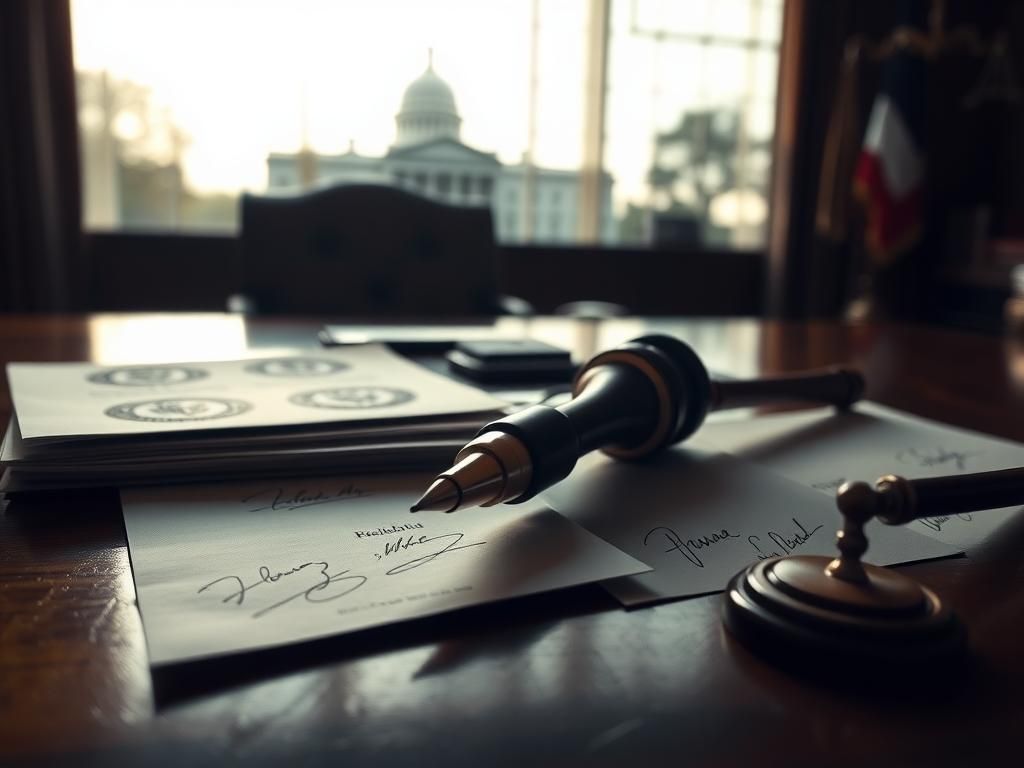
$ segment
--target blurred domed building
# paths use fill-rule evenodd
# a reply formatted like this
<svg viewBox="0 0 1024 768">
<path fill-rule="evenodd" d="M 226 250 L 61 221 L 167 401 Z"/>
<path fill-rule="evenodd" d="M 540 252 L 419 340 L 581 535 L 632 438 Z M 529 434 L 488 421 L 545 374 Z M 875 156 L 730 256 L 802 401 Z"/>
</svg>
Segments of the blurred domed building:
<svg viewBox="0 0 1024 768">
<path fill-rule="evenodd" d="M 457 112 L 454 95 L 448 84 L 437 75 L 430 62 L 426 71 L 408 86 L 403 97 L 400 110 L 396 117 L 397 136 L 396 147 L 422 143 L 443 138 L 451 139 L 458 143 L 461 119 Z"/>
<path fill-rule="evenodd" d="M 435 72 L 431 60 L 423 74 L 407 86 L 396 118 L 396 140 L 384 156 L 360 155 L 351 144 L 348 151 L 337 156 L 307 153 L 271 153 L 268 158 L 268 190 L 281 191 L 308 186 L 325 186 L 340 183 L 388 184 L 398 186 L 431 199 L 457 205 L 486 205 L 492 207 L 496 237 L 503 242 L 576 242 L 580 178 L 578 172 L 500 163 L 495 154 L 475 149 L 460 141 L 461 120 L 452 88 Z M 616 228 L 611 205 L 612 178 L 606 173 L 602 180 L 601 241 L 607 243 L 616 241 Z M 533 227 L 529 227 L 525 197 L 528 178 L 533 187 Z"/>
</svg>

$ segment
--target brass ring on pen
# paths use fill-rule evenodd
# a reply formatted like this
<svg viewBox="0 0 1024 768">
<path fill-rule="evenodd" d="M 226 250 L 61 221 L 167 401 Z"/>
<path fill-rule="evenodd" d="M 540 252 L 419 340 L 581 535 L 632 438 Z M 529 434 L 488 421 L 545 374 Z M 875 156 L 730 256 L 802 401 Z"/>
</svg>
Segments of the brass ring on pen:
<svg viewBox="0 0 1024 768">
<path fill-rule="evenodd" d="M 474 454 L 484 454 L 495 461 L 502 473 L 502 489 L 489 500 L 479 504 L 483 507 L 496 505 L 505 501 L 514 500 L 526 493 L 532 478 L 532 464 L 530 454 L 520 440 L 513 435 L 504 432 L 492 431 L 478 436 L 471 441 L 458 452 L 455 458 L 455 464 Z"/>
<path fill-rule="evenodd" d="M 600 366 L 611 363 L 628 365 L 638 370 L 648 379 L 655 389 L 658 403 L 657 421 L 651 434 L 645 441 L 636 446 L 608 445 L 600 450 L 617 459 L 635 459 L 646 455 L 658 449 L 667 438 L 673 423 L 673 403 L 671 395 L 659 371 L 642 357 L 628 351 L 613 349 L 601 353 L 592 359 L 585 368 L 577 375 L 573 388 L 573 397 L 579 396 L 589 380 L 596 372 Z"/>
</svg>

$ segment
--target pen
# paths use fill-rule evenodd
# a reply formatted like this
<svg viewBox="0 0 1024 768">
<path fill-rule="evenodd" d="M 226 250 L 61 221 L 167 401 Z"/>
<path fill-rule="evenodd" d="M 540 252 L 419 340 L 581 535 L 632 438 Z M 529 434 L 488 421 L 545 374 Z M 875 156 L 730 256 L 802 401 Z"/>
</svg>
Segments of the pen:
<svg viewBox="0 0 1024 768">
<path fill-rule="evenodd" d="M 597 448 L 618 459 L 638 459 L 660 451 L 694 434 L 710 411 L 780 402 L 824 403 L 846 408 L 860 398 L 864 389 L 864 378 L 856 371 L 837 369 L 742 381 L 712 381 L 697 354 L 682 341 L 667 335 L 643 336 L 596 355 L 579 370 L 573 385 L 573 399 L 557 407 L 536 405 L 485 425 L 473 440 L 457 453 L 453 467 L 440 474 L 411 509 L 451 512 L 464 507 L 524 502 L 568 475 L 579 457 Z"/>
</svg>

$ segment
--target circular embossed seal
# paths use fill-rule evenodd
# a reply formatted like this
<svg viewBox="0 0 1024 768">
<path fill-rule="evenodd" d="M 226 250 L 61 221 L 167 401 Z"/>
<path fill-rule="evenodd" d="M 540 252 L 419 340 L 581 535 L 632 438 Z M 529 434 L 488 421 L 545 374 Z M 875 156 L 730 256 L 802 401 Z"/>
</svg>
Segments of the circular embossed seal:
<svg viewBox="0 0 1024 768">
<path fill-rule="evenodd" d="M 415 400 L 413 393 L 406 390 L 388 387 L 374 386 L 350 386 L 297 393 L 289 398 L 290 402 L 301 406 L 332 409 L 364 409 L 390 407 Z"/>
<path fill-rule="evenodd" d="M 105 411 L 105 415 L 115 418 L 141 422 L 180 422 L 201 421 L 231 417 L 250 410 L 252 406 L 243 400 L 202 397 L 198 398 L 165 398 L 115 405 Z"/>
<path fill-rule="evenodd" d="M 158 386 L 179 384 L 204 378 L 209 375 L 207 371 L 197 368 L 174 365 L 175 366 L 138 366 L 109 369 L 93 373 L 86 377 L 91 383 L 133 387 L 140 386 Z"/>
<path fill-rule="evenodd" d="M 268 376 L 302 378 L 329 375 L 350 368 L 347 364 L 338 361 L 319 358 L 301 357 L 294 358 L 279 358 L 260 360 L 244 367 L 247 372 Z"/>
</svg>

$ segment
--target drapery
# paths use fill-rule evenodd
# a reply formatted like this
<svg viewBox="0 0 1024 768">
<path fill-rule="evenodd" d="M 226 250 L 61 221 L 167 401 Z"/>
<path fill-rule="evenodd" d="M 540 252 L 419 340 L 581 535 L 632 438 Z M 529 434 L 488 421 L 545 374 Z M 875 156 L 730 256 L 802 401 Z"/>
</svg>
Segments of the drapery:
<svg viewBox="0 0 1024 768">
<path fill-rule="evenodd" d="M 69 0 L 5 0 L 0 3 L 0 312 L 66 311 L 82 306 L 85 271 L 81 262 L 81 194 Z"/>
</svg>

